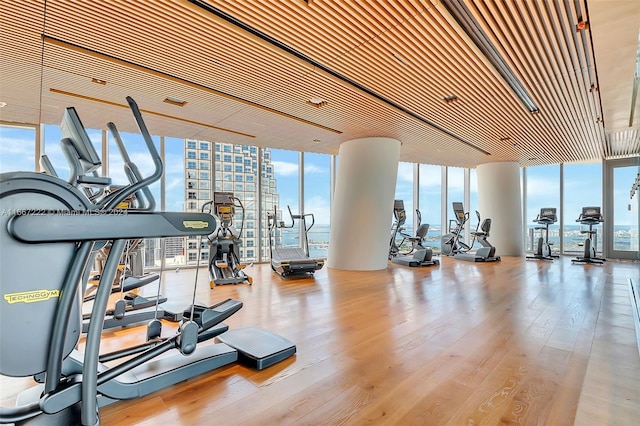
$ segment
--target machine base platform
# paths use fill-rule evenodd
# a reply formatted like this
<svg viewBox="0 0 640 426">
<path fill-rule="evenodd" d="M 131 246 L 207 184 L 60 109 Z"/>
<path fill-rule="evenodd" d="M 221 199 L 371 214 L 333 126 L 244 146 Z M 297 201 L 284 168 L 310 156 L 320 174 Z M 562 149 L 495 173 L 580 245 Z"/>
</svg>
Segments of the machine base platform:
<svg viewBox="0 0 640 426">
<path fill-rule="evenodd" d="M 295 344 L 283 337 L 268 331 L 255 327 L 247 327 L 226 332 L 216 338 L 224 343 L 238 351 L 238 362 L 249 367 L 260 370 L 268 367 L 286 359 L 296 353 L 296 348 Z"/>
</svg>

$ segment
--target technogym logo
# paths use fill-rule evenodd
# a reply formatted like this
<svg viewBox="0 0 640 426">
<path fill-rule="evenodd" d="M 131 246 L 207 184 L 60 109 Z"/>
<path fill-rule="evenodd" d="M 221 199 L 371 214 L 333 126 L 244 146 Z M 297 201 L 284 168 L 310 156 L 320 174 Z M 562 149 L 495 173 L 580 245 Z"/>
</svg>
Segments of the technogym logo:
<svg viewBox="0 0 640 426">
<path fill-rule="evenodd" d="M 184 227 L 186 228 L 195 229 L 203 229 L 208 227 L 209 223 L 205 221 L 201 221 L 191 220 L 189 221 L 184 221 L 182 222 Z"/>
<path fill-rule="evenodd" d="M 6 294 L 5 293 L 4 298 L 9 304 L 20 303 L 20 302 L 27 303 L 31 303 L 45 301 L 50 299 L 59 297 L 60 291 L 58 290 L 49 290 L 43 289 L 41 290 L 37 290 L 25 292 Z"/>
</svg>

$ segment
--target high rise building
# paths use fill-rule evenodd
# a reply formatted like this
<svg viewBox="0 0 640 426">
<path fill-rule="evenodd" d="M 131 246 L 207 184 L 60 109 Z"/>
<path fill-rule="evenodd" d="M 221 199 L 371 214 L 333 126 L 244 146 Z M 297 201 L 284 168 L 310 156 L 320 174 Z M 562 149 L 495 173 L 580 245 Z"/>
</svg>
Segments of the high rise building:
<svg viewBox="0 0 640 426">
<path fill-rule="evenodd" d="M 279 203 L 270 150 L 253 146 L 186 139 L 185 144 L 185 211 L 201 211 L 205 203 L 212 200 L 214 191 L 232 192 L 240 200 L 244 207 L 244 223 L 242 227 L 240 254 L 241 262 L 256 262 L 260 260 L 259 248 L 262 247 L 262 259 L 269 259 L 269 237 L 266 231 L 260 231 L 267 229 L 266 212 L 272 210 Z M 185 255 L 187 264 L 194 264 L 198 258 L 198 238 L 192 237 L 187 239 Z M 208 260 L 208 243 L 204 240 L 200 252 L 200 261 Z M 236 211 L 234 227 L 240 229 L 242 216 L 240 211 Z M 262 206 L 262 217 L 259 216 L 258 205 Z"/>
</svg>

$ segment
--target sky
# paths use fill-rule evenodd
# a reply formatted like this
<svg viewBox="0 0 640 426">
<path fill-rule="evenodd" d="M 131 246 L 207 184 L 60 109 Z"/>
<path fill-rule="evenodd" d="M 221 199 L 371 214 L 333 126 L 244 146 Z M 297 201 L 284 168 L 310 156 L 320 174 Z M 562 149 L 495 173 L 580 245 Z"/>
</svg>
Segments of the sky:
<svg viewBox="0 0 640 426">
<path fill-rule="evenodd" d="M 584 205 L 602 206 L 602 175 L 600 163 L 588 164 L 568 164 L 564 165 L 565 189 L 565 199 L 564 220 L 567 225 L 573 224 Z M 316 224 L 328 224 L 330 220 L 330 155 L 305 153 L 304 166 L 304 213 L 314 213 Z M 527 168 L 527 209 L 525 222 L 533 226 L 533 220 L 542 207 L 559 207 L 559 165 L 533 167 Z M 0 126 L 0 172 L 19 170 L 34 170 L 34 129 Z M 165 174 L 167 193 L 166 210 L 181 211 L 184 207 L 184 143 L 182 139 L 165 138 Z M 298 152 L 272 149 L 271 153 L 280 200 L 280 208 L 284 210 L 290 205 L 294 213 L 299 212 L 298 187 Z M 423 222 L 434 226 L 440 222 L 440 166 L 420 165 L 421 176 L 419 192 L 421 201 L 420 209 Z M 616 208 L 615 223 L 629 225 L 633 219 L 627 208 L 630 187 L 637 173 L 637 167 L 617 172 L 614 191 L 616 200 L 620 207 Z M 403 200 L 409 218 L 407 223 L 412 223 L 413 202 L 413 163 L 399 163 L 395 198 Z M 58 126 L 46 125 L 45 130 L 45 152 L 62 178 L 67 179 L 69 169 L 59 147 L 60 133 Z M 124 133 L 123 137 L 128 147 L 132 159 L 145 175 L 151 172 L 153 164 L 140 135 Z M 448 168 L 449 184 L 447 189 L 449 201 L 463 201 L 463 168 Z M 109 174 L 114 183 L 126 183 L 121 160 L 114 143 L 110 140 L 109 153 Z M 474 169 L 471 169 L 471 205 L 464 209 L 473 212 L 477 207 L 477 187 Z M 89 135 L 97 151 L 101 153 L 101 131 L 89 130 Z M 159 204 L 160 186 L 157 182 L 152 188 Z M 158 148 L 159 138 L 155 137 L 154 140 Z"/>
</svg>

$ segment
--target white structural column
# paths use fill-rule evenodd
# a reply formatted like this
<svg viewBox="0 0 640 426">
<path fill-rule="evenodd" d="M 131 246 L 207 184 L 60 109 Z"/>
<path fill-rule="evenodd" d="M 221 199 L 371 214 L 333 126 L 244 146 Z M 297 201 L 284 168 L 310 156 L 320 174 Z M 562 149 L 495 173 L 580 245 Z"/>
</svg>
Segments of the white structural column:
<svg viewBox="0 0 640 426">
<path fill-rule="evenodd" d="M 395 139 L 379 137 L 371 137 L 344 142 L 340 147 L 336 183 L 331 213 L 331 227 L 327 266 L 336 269 L 361 271 L 368 270 L 379 270 L 387 267 L 389 241 L 399 157 L 401 142 Z"/>
<path fill-rule="evenodd" d="M 483 218 L 492 218 L 492 224 L 490 232 L 489 242 L 496 247 L 496 255 L 519 256 L 524 255 L 522 228 L 522 214 L 520 180 L 520 168 L 517 162 L 485 163 L 477 167 L 478 194 L 479 210 Z"/>
</svg>

